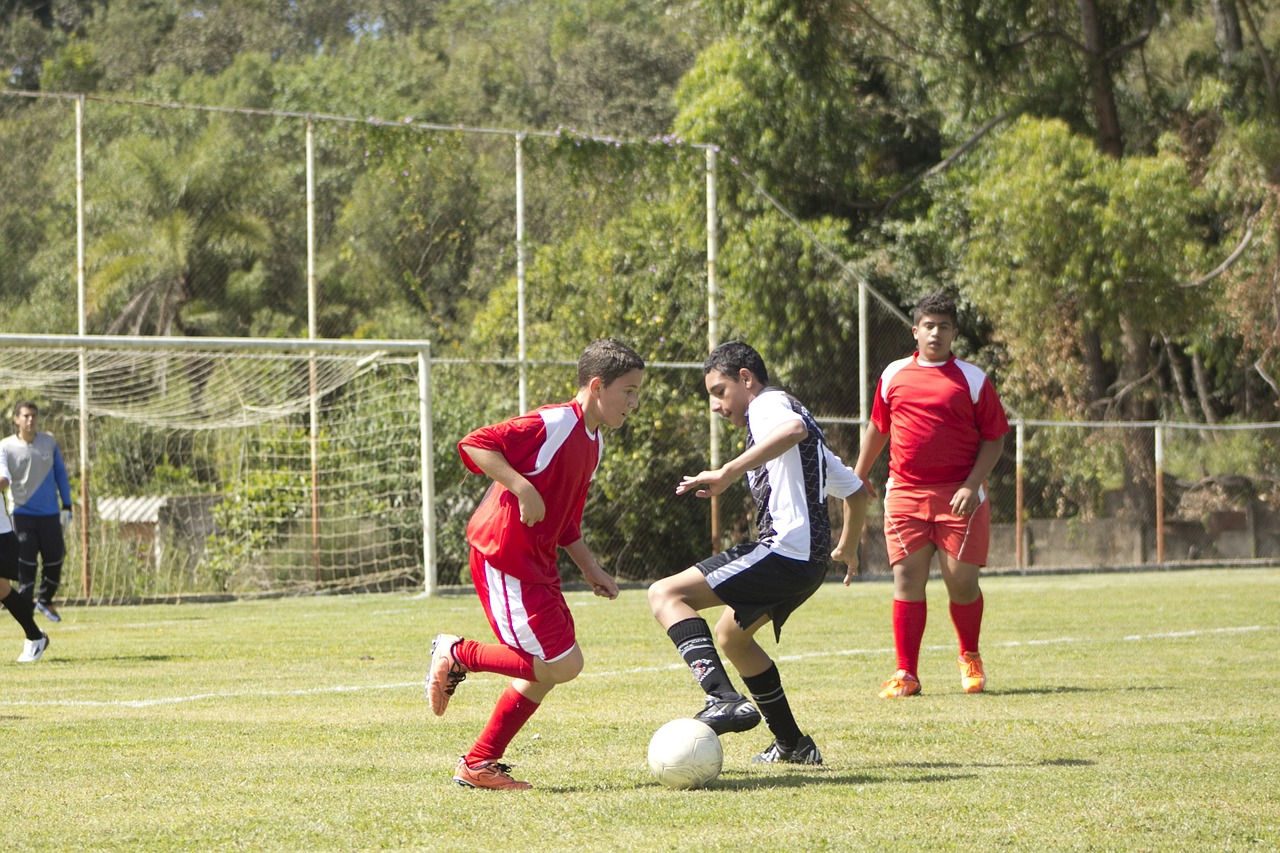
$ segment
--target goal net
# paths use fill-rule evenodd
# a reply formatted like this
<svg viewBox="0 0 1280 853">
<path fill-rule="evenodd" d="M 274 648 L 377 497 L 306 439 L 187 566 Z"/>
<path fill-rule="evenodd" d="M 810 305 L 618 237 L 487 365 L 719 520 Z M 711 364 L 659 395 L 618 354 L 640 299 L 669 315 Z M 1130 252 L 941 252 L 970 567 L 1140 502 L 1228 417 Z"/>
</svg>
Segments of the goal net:
<svg viewBox="0 0 1280 853">
<path fill-rule="evenodd" d="M 65 533 L 68 547 L 61 596 L 113 601 L 223 593 L 243 594 L 333 589 L 384 589 L 430 582 L 430 438 L 425 376 L 429 363 L 425 343 L 179 339 L 83 339 L 0 336 L 0 387 L 6 396 L 6 421 L 19 401 L 32 400 L 41 409 L 37 428 L 53 433 L 61 446 L 72 484 L 75 519 Z"/>
</svg>

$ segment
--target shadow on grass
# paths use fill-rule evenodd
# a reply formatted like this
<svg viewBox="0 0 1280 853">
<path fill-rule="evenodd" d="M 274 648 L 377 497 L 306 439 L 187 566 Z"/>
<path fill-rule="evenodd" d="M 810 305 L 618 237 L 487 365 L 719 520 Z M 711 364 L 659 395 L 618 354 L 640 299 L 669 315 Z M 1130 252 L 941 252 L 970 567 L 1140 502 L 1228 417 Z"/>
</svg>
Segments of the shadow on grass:
<svg viewBox="0 0 1280 853">
<path fill-rule="evenodd" d="M 929 770 L 970 768 L 991 769 L 1027 767 L 1085 767 L 1094 766 L 1096 762 L 1084 759 L 1066 758 L 1055 758 L 1036 761 L 1020 762 L 970 762 L 966 763 L 950 762 L 909 762 L 895 763 L 891 765 L 881 765 L 905 769 L 925 769 Z"/>
<path fill-rule="evenodd" d="M 979 696 L 1003 696 L 1007 697 L 1018 696 L 1056 696 L 1074 694 L 1099 693 L 1121 691 L 1136 691 L 1145 693 L 1170 690 L 1175 688 L 1170 686 L 1134 685 L 1115 687 L 1105 687 L 1095 688 L 1065 685 L 1028 688 L 1019 688 L 995 690 L 991 689 L 984 690 Z"/>
<path fill-rule="evenodd" d="M 134 655 L 77 656 L 73 659 L 47 658 L 42 658 L 41 663 L 42 668 L 52 665 L 95 663 L 126 663 L 149 662 L 171 662 L 189 660 L 195 660 L 196 656 L 188 655 L 156 654 Z"/>
<path fill-rule="evenodd" d="M 798 788 L 817 785 L 859 786 L 885 784 L 951 782 L 961 779 L 977 778 L 977 774 L 969 773 L 941 774 L 930 774 L 904 780 L 876 774 L 839 772 L 827 772 L 812 769 L 793 773 L 758 774 L 737 770 L 726 770 L 704 790 L 712 791 L 746 791 L 768 789 Z M 588 785 L 539 786 L 538 790 L 556 793 L 583 793 L 603 790 L 600 786 Z M 638 787 L 665 790 L 659 783 L 652 781 Z"/>
<path fill-rule="evenodd" d="M 1043 695 L 1047 696 L 1080 693 L 1092 693 L 1097 691 L 1093 689 L 1074 686 L 1050 686 L 1046 687 L 1005 689 L 994 690 L 988 689 L 983 691 L 982 696 L 1036 696 Z"/>
</svg>

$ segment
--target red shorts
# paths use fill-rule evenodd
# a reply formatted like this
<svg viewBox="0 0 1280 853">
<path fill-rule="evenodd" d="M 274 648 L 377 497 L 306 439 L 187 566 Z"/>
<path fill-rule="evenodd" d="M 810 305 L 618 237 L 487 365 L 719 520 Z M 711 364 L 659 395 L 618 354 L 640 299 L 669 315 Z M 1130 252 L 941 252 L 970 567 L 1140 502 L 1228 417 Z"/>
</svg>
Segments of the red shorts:
<svg viewBox="0 0 1280 853">
<path fill-rule="evenodd" d="M 962 483 L 937 486 L 910 486 L 892 485 L 887 487 L 884 506 L 884 529 L 890 565 L 896 565 L 930 543 L 961 562 L 982 566 L 986 564 L 990 535 L 990 504 L 984 487 L 979 491 L 980 505 L 971 515 L 957 515 L 951 511 L 951 499 Z"/>
<path fill-rule="evenodd" d="M 495 636 L 506 646 L 528 653 L 547 662 L 555 662 L 570 652 L 576 643 L 574 621 L 559 585 L 530 583 L 506 574 L 489 564 L 483 555 L 473 548 L 470 553 L 470 567 L 474 585 Z"/>
</svg>

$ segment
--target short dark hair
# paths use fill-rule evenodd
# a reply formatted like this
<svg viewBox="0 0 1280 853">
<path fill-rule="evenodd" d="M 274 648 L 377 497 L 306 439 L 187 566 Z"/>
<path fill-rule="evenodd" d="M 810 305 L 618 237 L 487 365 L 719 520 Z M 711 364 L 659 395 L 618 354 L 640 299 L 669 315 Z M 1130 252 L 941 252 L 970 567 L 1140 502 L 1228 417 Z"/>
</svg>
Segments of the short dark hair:
<svg viewBox="0 0 1280 853">
<path fill-rule="evenodd" d="M 940 315 L 949 317 L 953 325 L 958 324 L 958 316 L 956 304 L 952 297 L 942 292 L 937 292 L 923 297 L 916 303 L 913 313 L 913 323 L 917 325 L 924 315 Z"/>
<path fill-rule="evenodd" d="M 762 358 L 756 350 L 747 344 L 739 341 L 730 341 L 721 344 L 714 349 L 704 362 L 704 375 L 717 371 L 729 376 L 736 376 L 743 367 L 750 370 L 762 384 L 767 385 L 769 381 L 768 371 Z"/>
<path fill-rule="evenodd" d="M 30 409 L 33 414 L 39 414 L 39 409 L 35 402 L 24 400 L 15 404 L 13 411 L 13 417 L 17 418 L 23 409 Z"/>
<path fill-rule="evenodd" d="M 578 379 L 579 387 L 585 387 L 593 377 L 600 377 L 606 387 L 621 376 L 635 369 L 644 369 L 644 361 L 631 347 L 611 337 L 593 340 L 584 350 L 578 362 Z"/>
</svg>

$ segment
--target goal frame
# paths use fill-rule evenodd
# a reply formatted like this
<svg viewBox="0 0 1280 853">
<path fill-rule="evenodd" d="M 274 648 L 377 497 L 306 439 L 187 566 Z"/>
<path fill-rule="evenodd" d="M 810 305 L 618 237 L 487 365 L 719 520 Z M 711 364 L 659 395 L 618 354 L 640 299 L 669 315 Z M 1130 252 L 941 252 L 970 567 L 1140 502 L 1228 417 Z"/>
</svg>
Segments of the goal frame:
<svg viewBox="0 0 1280 853">
<path fill-rule="evenodd" d="M 76 412 L 79 428 L 80 501 L 83 508 L 90 507 L 90 480 L 88 442 L 88 352 L 93 351 L 116 351 L 145 350 L 242 352 L 247 353 L 275 352 L 318 355 L 323 353 L 362 354 L 371 359 L 383 354 L 415 355 L 418 367 L 418 402 L 423 528 L 423 595 L 432 596 L 437 590 L 434 471 L 433 464 L 431 414 L 431 343 L 426 340 L 358 340 L 316 339 L 87 335 L 0 334 L 0 348 L 79 350 L 78 403 Z M 316 490 L 316 474 L 318 462 L 318 397 L 313 384 L 310 395 L 310 424 L 313 501 Z M 79 525 L 82 551 L 82 591 L 85 599 L 91 596 L 92 582 L 88 522 Z M 80 515 L 87 521 L 87 512 Z"/>
</svg>

